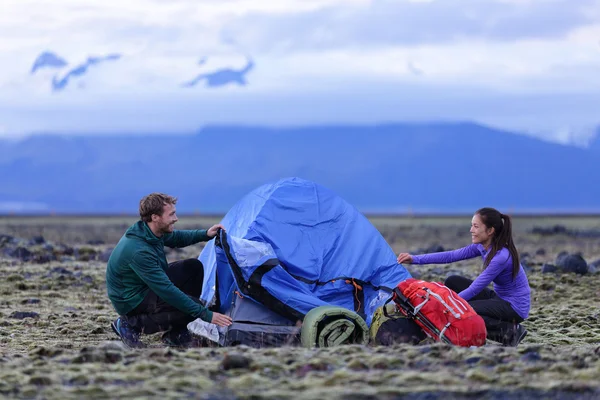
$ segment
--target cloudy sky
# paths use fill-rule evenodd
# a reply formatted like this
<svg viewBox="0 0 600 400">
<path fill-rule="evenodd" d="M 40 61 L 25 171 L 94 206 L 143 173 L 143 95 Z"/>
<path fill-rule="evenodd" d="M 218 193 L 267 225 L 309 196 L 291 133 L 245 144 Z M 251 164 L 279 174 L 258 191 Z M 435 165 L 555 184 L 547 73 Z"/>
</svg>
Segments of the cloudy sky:
<svg viewBox="0 0 600 400">
<path fill-rule="evenodd" d="M 0 13 L 0 136 L 53 131 L 109 133 L 132 132 L 191 132 L 208 123 L 284 125 L 371 123 L 397 121 L 470 120 L 534 135 L 551 140 L 585 142 L 600 124 L 600 5 L 600 0 L 167 0 L 1 0 Z M 49 51 L 67 63 L 63 66 L 41 68 L 31 73 L 36 58 Z M 250 62 L 252 67 L 243 77 L 244 86 L 230 79 Z M 88 58 L 119 54 L 120 58 L 91 65 Z M 210 86 L 209 75 L 220 70 L 230 70 L 221 75 Z M 185 84 L 207 73 L 194 87 Z M 53 82 L 65 82 L 64 88 L 53 90 Z M 77 74 L 77 66 L 86 66 L 85 73 Z"/>
</svg>

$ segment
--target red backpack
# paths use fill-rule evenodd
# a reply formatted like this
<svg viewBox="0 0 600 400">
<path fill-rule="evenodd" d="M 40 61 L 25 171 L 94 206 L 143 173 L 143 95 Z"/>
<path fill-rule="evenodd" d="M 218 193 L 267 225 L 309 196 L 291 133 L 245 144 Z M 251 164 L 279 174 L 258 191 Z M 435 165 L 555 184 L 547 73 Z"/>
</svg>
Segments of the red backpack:
<svg viewBox="0 0 600 400">
<path fill-rule="evenodd" d="M 470 304 L 449 288 L 441 283 L 424 281 L 410 278 L 400 283 L 395 289 L 392 296 L 387 302 L 393 301 L 400 312 L 411 318 L 434 340 L 465 347 L 485 345 L 487 333 L 484 320 L 475 311 Z"/>
</svg>

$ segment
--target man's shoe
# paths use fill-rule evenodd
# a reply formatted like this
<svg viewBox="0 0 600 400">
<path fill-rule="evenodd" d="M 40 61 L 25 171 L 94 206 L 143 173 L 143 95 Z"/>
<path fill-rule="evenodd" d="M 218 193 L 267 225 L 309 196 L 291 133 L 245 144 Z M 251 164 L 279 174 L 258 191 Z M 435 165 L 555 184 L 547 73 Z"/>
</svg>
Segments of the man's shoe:
<svg viewBox="0 0 600 400">
<path fill-rule="evenodd" d="M 511 344 L 510 342 L 510 346 L 515 347 L 517 347 L 521 341 L 525 338 L 527 334 L 527 330 L 521 325 L 517 324 L 515 328 L 515 330 L 513 338 Z"/>
<path fill-rule="evenodd" d="M 124 344 L 130 348 L 141 348 L 145 347 L 144 343 L 140 341 L 140 333 L 138 332 L 131 326 L 122 318 L 120 317 L 111 323 L 112 330 L 117 334 Z"/>
</svg>

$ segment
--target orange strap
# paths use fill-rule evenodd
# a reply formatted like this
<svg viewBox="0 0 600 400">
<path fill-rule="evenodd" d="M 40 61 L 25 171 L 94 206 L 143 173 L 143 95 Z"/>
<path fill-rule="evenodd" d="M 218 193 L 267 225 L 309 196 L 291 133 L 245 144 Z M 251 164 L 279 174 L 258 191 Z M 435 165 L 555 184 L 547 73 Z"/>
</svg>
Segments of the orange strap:
<svg viewBox="0 0 600 400">
<path fill-rule="evenodd" d="M 344 281 L 348 284 L 352 284 L 353 285 L 355 290 L 354 291 L 355 298 L 358 304 L 358 309 L 359 311 L 361 307 L 361 303 L 360 300 L 358 296 L 358 291 L 363 289 L 361 285 L 360 285 L 353 279 L 349 280 Z"/>
</svg>

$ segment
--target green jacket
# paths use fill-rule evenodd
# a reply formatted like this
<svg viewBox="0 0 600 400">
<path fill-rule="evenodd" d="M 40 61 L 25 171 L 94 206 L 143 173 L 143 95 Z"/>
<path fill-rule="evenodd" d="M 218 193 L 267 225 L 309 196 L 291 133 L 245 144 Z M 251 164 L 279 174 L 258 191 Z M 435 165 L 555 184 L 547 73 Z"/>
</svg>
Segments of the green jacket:
<svg viewBox="0 0 600 400">
<path fill-rule="evenodd" d="M 108 296 L 116 311 L 121 315 L 125 315 L 139 305 L 150 290 L 157 294 L 161 299 L 194 318 L 199 318 L 210 323 L 213 312 L 193 301 L 170 281 L 166 273 L 168 265 L 163 246 L 174 247 L 185 247 L 203 241 L 210 240 L 206 230 L 177 230 L 157 238 L 146 223 L 141 220 L 129 227 L 112 252 L 107 265 L 106 280 Z"/>
</svg>

